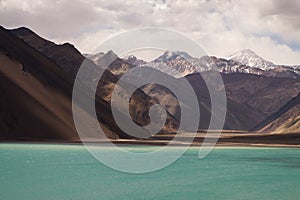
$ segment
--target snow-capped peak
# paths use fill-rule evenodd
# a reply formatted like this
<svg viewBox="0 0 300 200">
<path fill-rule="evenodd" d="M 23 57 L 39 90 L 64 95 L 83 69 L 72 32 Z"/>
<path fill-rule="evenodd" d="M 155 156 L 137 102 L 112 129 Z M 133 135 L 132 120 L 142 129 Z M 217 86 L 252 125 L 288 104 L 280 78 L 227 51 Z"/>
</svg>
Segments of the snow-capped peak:
<svg viewBox="0 0 300 200">
<path fill-rule="evenodd" d="M 140 66 L 145 64 L 147 63 L 143 60 L 137 58 L 136 56 L 132 55 L 128 55 L 126 56 L 125 56 L 121 59 L 124 59 L 126 62 L 136 66 Z"/>
<path fill-rule="evenodd" d="M 173 60 L 177 58 L 189 59 L 193 59 L 192 58 L 188 53 L 181 51 L 166 51 L 166 52 L 154 60 L 153 62 L 167 62 Z"/>
<path fill-rule="evenodd" d="M 125 60 L 132 59 L 136 60 L 138 58 L 136 56 L 132 55 L 127 55 L 122 58 Z"/>
<path fill-rule="evenodd" d="M 106 53 L 101 52 L 93 55 L 90 55 L 86 58 L 88 58 L 92 61 L 97 65 L 99 66 L 103 66 L 107 65 L 104 63 L 108 63 L 118 58 L 118 56 L 111 50 L 110 50 Z"/>
<path fill-rule="evenodd" d="M 200 58 L 195 58 L 191 56 L 186 52 L 178 51 L 173 52 L 169 51 L 164 52 L 163 54 L 151 62 L 147 62 L 139 59 L 132 55 L 126 56 L 122 58 L 126 63 L 128 65 L 121 65 L 122 69 L 118 70 L 114 69 L 110 71 L 115 74 L 120 75 L 120 70 L 124 74 L 130 67 L 141 67 L 145 66 L 155 68 L 155 69 L 170 75 L 176 78 L 180 78 L 190 74 L 212 70 L 217 70 L 223 73 L 229 74 L 232 73 L 244 73 L 260 75 L 272 77 L 291 78 L 300 79 L 300 66 L 291 66 L 277 65 L 262 58 L 250 49 L 244 49 L 234 54 L 227 59 L 223 58 L 218 58 L 214 56 L 204 56 Z M 105 54 L 101 53 L 88 57 L 98 65 L 102 65 L 107 60 L 111 60 L 111 58 L 118 58 L 116 54 L 110 51 Z"/>
<path fill-rule="evenodd" d="M 244 65 L 254 68 L 258 68 L 264 70 L 274 69 L 275 68 L 275 64 L 262 58 L 255 53 L 255 52 L 250 49 L 244 49 L 242 50 L 237 52 L 230 56 L 228 59 L 233 61 L 238 62 Z"/>
</svg>

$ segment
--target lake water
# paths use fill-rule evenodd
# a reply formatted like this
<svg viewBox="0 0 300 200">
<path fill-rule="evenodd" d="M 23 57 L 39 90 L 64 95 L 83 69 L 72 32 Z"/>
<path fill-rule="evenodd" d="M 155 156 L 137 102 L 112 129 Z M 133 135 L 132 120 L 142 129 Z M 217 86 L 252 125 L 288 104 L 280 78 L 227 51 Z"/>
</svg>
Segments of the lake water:
<svg viewBox="0 0 300 200">
<path fill-rule="evenodd" d="M 180 199 L 228 199 L 232 200 L 239 199 L 300 199 L 300 150 L 285 148 L 216 148 L 204 159 L 198 159 L 198 148 L 191 148 L 178 160 L 168 167 L 155 172 L 144 174 L 129 174 L 116 171 L 105 166 L 96 160 L 80 145 L 11 144 L 0 144 L 0 200 L 13 200 L 17 199 L 28 200 L 38 199 L 49 200 L 65 200 L 119 199 L 123 200 L 144 199 L 169 199 L 173 200 Z M 133 151 L 146 149 L 151 147 L 136 146 Z"/>
</svg>

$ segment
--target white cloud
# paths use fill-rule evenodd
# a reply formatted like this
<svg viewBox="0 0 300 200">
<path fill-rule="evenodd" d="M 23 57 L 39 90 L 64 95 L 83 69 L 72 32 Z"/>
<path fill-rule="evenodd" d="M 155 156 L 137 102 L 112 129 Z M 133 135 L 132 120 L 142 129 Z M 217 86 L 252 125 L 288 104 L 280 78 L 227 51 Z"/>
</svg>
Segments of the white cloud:
<svg viewBox="0 0 300 200">
<path fill-rule="evenodd" d="M 149 26 L 164 27 L 183 32 L 193 38 L 211 54 L 224 57 L 240 49 L 251 48 L 263 57 L 279 64 L 300 64 L 300 1 L 287 1 L 275 0 L 271 1 L 251 0 L 247 1 L 219 0 L 202 1 L 196 0 L 181 1 L 177 0 L 153 1 L 96 0 L 86 1 L 81 0 L 69 1 L 65 0 L 45 1 L 23 0 L 0 0 L 0 23 L 6 27 L 11 28 L 19 26 L 27 26 L 43 36 L 57 42 L 63 42 L 68 41 L 75 44 L 82 52 L 91 52 L 97 44 L 114 34 L 134 28 Z"/>
</svg>

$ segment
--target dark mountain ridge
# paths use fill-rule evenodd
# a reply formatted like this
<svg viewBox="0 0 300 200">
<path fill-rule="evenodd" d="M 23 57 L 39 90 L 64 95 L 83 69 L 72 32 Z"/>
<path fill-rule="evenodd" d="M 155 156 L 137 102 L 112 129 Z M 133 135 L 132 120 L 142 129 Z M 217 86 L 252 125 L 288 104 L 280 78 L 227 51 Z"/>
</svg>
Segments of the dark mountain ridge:
<svg viewBox="0 0 300 200">
<path fill-rule="evenodd" d="M 3 98 L 0 103 L 1 111 L 0 115 L 2 120 L 1 124 L 1 140 L 49 140 L 78 141 L 79 139 L 73 120 L 72 111 L 72 92 L 74 79 L 70 73 L 66 70 L 62 70 L 62 66 L 58 66 L 51 58 L 45 56 L 22 40 L 11 34 L 4 28 L 0 27 L 0 53 L 1 51 L 0 74 L 1 81 L 0 90 Z M 125 137 L 130 137 L 121 131 L 115 123 L 112 116 L 109 103 L 96 95 L 95 103 L 98 119 L 107 136 L 111 138 Z M 91 98 L 87 92 L 89 88 L 82 84 L 81 89 L 84 96 Z M 105 76 L 106 80 L 115 80 L 113 75 L 107 70 L 108 77 Z M 86 133 L 89 138 L 97 138 L 97 136 Z M 77 66 L 72 66 L 76 69 Z"/>
</svg>

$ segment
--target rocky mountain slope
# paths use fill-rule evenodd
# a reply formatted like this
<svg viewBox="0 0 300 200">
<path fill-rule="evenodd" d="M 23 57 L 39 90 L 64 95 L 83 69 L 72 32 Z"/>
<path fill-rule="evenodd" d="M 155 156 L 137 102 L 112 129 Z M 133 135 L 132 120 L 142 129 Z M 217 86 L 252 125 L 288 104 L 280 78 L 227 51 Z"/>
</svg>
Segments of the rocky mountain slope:
<svg viewBox="0 0 300 200">
<path fill-rule="evenodd" d="M 242 50 L 237 52 L 231 55 L 228 59 L 228 60 L 232 60 L 236 62 L 238 62 L 242 64 L 253 68 L 257 68 L 261 69 L 265 71 L 266 70 L 274 69 L 276 67 L 272 62 L 264 60 L 264 59 L 260 57 L 253 51 L 249 49 L 244 49 Z"/>
<path fill-rule="evenodd" d="M 271 62 L 266 60 L 259 56 L 253 51 L 249 49 L 245 49 L 235 53 L 228 58 L 230 60 L 240 63 L 253 69 L 259 69 L 263 71 L 260 73 L 256 73 L 258 74 L 271 77 L 277 77 L 296 78 L 300 78 L 300 66 L 295 66 L 277 65 Z"/>
<path fill-rule="evenodd" d="M 0 27 L 0 90 L 1 94 L 0 107 L 0 122 L 1 132 L 0 136 L 1 140 L 16 140 L 20 139 L 49 140 L 77 140 L 78 138 L 73 122 L 71 106 L 72 79 L 66 74 L 61 71 L 56 64 L 40 53 L 36 51 L 25 43 L 12 35 L 4 28 Z"/>
<path fill-rule="evenodd" d="M 12 33 L 40 52 L 45 55 L 52 60 L 59 66 L 63 68 L 65 70 L 73 76 L 71 77 L 75 77 L 78 69 L 77 69 L 82 63 L 84 59 L 84 58 L 81 54 L 73 45 L 69 43 L 65 43 L 60 45 L 58 45 L 51 41 L 45 39 L 41 37 L 29 29 L 24 27 L 23 27 L 15 29 L 9 31 Z"/>
<path fill-rule="evenodd" d="M 227 117 L 225 125 L 225 128 L 229 129 L 248 130 L 252 128 L 271 114 L 275 112 L 291 99 L 297 95 L 300 90 L 300 81 L 292 79 L 274 78 L 248 74 L 232 73 L 234 74 L 222 74 L 222 76 L 225 87 L 227 98 Z M 193 74 L 186 77 L 193 87 L 199 99 L 203 99 L 203 95 L 206 96 L 203 87 L 203 83 L 200 76 L 196 74 Z"/>
<path fill-rule="evenodd" d="M 298 94 L 300 90 L 300 80 L 296 79 L 286 78 L 269 77 L 246 73 L 222 73 L 222 75 L 226 90 L 228 105 L 227 117 L 224 128 L 228 129 L 249 130 L 274 112 Z M 180 52 L 176 52 L 183 55 L 181 56 L 168 52 L 159 57 L 155 62 L 160 62 L 163 60 L 171 63 L 174 61 L 182 64 L 177 69 L 188 69 L 186 66 L 190 64 L 189 72 L 194 72 L 185 77 L 192 85 L 198 97 L 201 114 L 202 117 L 199 128 L 201 129 L 205 129 L 209 123 L 210 115 L 210 101 L 205 84 L 201 76 L 193 71 L 195 69 L 193 65 L 187 62 L 183 57 L 190 59 L 192 58 L 187 54 Z M 156 84 L 150 84 L 143 87 L 142 90 L 149 96 L 156 100 L 156 102 L 166 106 L 167 110 L 178 119 L 180 116 L 180 110 L 177 99 L 174 96 L 168 89 Z M 224 69 L 229 62 L 231 66 L 243 66 L 233 61 L 206 56 L 201 59 L 204 60 L 208 63 L 212 61 Z M 170 66 L 161 66 L 163 70 L 158 69 L 163 73 L 169 73 Z M 126 69 L 119 67 L 124 74 L 128 68 Z M 127 60 L 123 60 L 123 66 L 130 61 Z M 140 74 L 141 78 L 147 74 Z M 131 56 L 131 59 L 135 60 L 137 59 Z M 183 70 L 182 72 L 187 74 L 187 72 Z M 183 62 L 177 62 L 179 59 Z M 149 66 L 147 63 L 143 66 Z M 119 60 L 121 63 L 122 59 Z"/>
<path fill-rule="evenodd" d="M 286 104 L 273 114 L 259 124 L 255 129 L 261 132 L 285 133 L 300 133 L 300 92 L 299 95 L 294 98 Z"/>
<path fill-rule="evenodd" d="M 83 57 L 77 58 L 77 63 L 70 65 L 58 64 L 55 59 L 47 54 L 43 55 L 41 51 L 35 49 L 35 45 L 30 46 L 22 40 L 16 37 L 16 30 L 13 34 L 1 27 L 1 43 L 0 47 L 1 51 L 1 91 L 4 97 L 1 103 L 2 110 L 0 115 L 2 120 L 1 127 L 3 131 L 1 134 L 1 139 L 49 139 L 53 138 L 59 140 L 77 140 L 78 136 L 74 127 L 71 109 L 71 98 L 74 75 L 72 72 L 76 72 L 80 65 L 80 61 Z M 108 71 L 107 71 L 98 85 L 96 100 L 97 115 L 101 125 L 106 130 L 108 137 L 130 137 L 118 129 L 113 119 L 110 107 L 109 98 L 111 94 L 111 88 L 118 78 Z M 138 91 L 132 99 L 130 106 L 130 112 L 136 123 L 144 125 L 149 122 L 148 114 L 148 108 L 152 105 L 151 98 L 146 96 L 142 91 Z M 51 48 L 57 49 L 64 48 L 64 46 L 58 45 L 56 46 L 42 39 L 44 43 L 44 47 L 49 50 L 48 52 L 57 52 Z M 176 126 L 169 115 L 169 124 L 164 127 L 162 131 L 169 131 Z M 71 63 L 73 58 L 68 56 L 73 53 L 61 53 L 67 63 Z M 26 38 L 32 38 L 26 42 L 35 40 L 36 34 Z M 17 81 L 19 81 L 11 87 L 7 86 Z M 22 36 L 24 36 L 24 30 L 21 29 Z M 79 52 L 74 50 L 72 46 L 72 52 Z M 91 73 L 88 76 L 96 75 Z M 8 77 L 8 73 L 13 77 Z M 20 74 L 25 76 L 20 78 Z M 28 84 L 28 88 L 23 88 Z M 6 70 L 14 70 L 9 72 Z M 40 83 L 41 87 L 37 87 Z M 30 81 L 32 79 L 37 81 Z M 26 96 L 19 96 L 22 94 Z"/>
</svg>

